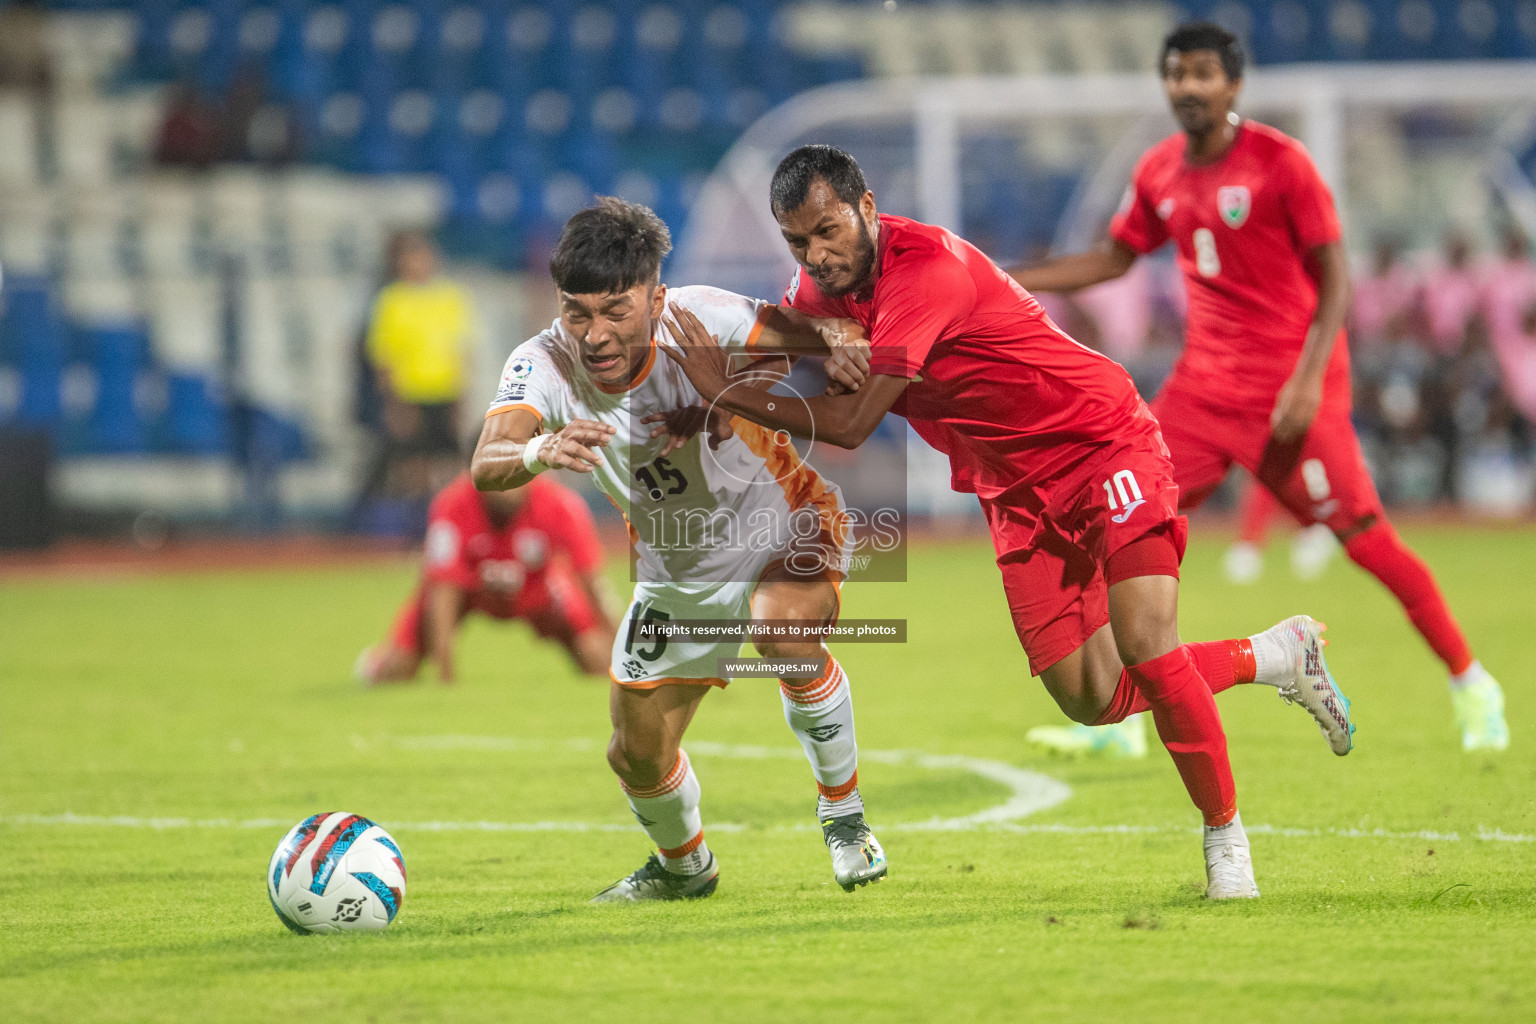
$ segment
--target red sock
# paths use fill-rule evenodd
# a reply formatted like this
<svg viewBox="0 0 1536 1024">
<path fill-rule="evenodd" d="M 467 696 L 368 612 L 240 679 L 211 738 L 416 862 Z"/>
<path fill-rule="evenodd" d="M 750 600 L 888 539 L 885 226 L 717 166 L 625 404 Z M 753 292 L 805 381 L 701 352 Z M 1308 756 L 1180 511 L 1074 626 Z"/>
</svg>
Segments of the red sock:
<svg viewBox="0 0 1536 1024">
<path fill-rule="evenodd" d="M 1246 639 L 1185 644 L 1182 648 L 1190 654 L 1200 675 L 1213 695 L 1240 683 L 1251 683 L 1255 680 L 1256 669 L 1251 642 Z M 1148 710 L 1151 706 L 1136 686 L 1128 670 L 1123 670 L 1115 693 L 1108 707 L 1094 725 L 1103 725 L 1117 723 L 1132 715 Z"/>
<path fill-rule="evenodd" d="M 1221 826 L 1230 822 L 1236 811 L 1235 788 L 1228 758 L 1226 740 L 1212 692 L 1199 672 L 1187 647 L 1180 647 L 1166 654 L 1125 670 L 1150 704 L 1158 734 L 1174 761 L 1189 794 L 1208 826 Z"/>
<path fill-rule="evenodd" d="M 1452 674 L 1461 674 L 1474 660 L 1466 640 L 1450 611 L 1428 567 L 1402 541 L 1391 524 L 1383 519 L 1346 542 L 1345 549 L 1350 558 L 1377 578 L 1397 597 L 1411 621 Z"/>
</svg>

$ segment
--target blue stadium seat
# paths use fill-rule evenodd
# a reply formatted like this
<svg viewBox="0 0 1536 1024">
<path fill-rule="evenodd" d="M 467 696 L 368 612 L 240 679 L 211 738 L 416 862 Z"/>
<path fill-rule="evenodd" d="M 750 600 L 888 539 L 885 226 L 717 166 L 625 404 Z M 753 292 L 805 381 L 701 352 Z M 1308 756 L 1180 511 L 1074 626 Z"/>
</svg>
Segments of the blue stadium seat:
<svg viewBox="0 0 1536 1024">
<path fill-rule="evenodd" d="M 229 449 L 227 412 L 216 384 L 203 375 L 172 372 L 166 378 L 168 403 L 164 421 L 166 447 L 173 453 L 190 455 L 210 455 L 227 454 Z"/>
<path fill-rule="evenodd" d="M 91 366 L 96 376 L 96 399 L 90 415 L 87 435 L 89 450 L 106 453 L 136 453 L 146 450 L 147 422 L 134 400 L 139 374 L 145 363 L 149 348 L 148 335 L 141 326 L 124 324 L 88 328 L 83 332 L 91 348 Z"/>
<path fill-rule="evenodd" d="M 62 422 L 61 382 L 68 343 L 65 327 L 45 279 L 9 274 L 5 282 L 6 298 L 0 324 L 21 377 L 21 396 L 16 412 L 18 423 L 55 429 Z"/>
</svg>

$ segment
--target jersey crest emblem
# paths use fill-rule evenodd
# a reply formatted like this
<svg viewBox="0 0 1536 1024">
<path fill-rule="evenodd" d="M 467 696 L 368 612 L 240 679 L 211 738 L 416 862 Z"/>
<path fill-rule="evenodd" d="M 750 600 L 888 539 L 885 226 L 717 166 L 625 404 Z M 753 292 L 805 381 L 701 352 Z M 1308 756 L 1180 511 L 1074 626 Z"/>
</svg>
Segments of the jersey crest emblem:
<svg viewBox="0 0 1536 1024">
<path fill-rule="evenodd" d="M 1240 228 L 1247 220 L 1251 209 L 1251 192 L 1246 186 L 1223 186 L 1218 188 L 1217 195 L 1218 210 L 1224 222 L 1232 229 Z"/>
</svg>

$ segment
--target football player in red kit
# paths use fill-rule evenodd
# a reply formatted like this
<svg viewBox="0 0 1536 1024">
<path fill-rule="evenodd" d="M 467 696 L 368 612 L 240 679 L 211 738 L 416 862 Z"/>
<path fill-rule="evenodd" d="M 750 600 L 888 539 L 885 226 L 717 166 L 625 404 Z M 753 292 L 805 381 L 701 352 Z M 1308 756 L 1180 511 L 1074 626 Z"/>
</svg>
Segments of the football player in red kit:
<svg viewBox="0 0 1536 1024">
<path fill-rule="evenodd" d="M 561 643 L 583 673 L 606 677 L 616 627 L 608 587 L 601 574 L 603 554 L 588 508 L 576 494 L 546 476 L 517 491 L 479 493 L 467 474 L 456 479 L 433 500 L 429 513 L 422 582 L 399 612 L 387 641 L 361 652 L 356 669 L 360 681 L 373 684 L 414 680 L 424 659 L 434 662 L 441 682 L 454 680 L 454 637 L 464 616 L 475 610 L 498 620 L 526 620 L 541 637 Z"/>
<path fill-rule="evenodd" d="M 1258 896 L 1214 693 L 1237 682 L 1265 681 L 1308 708 L 1338 754 L 1350 749 L 1347 703 L 1326 672 L 1317 625 L 1302 615 L 1254 638 L 1185 645 L 1176 634 L 1178 574 L 1186 535 L 1170 466 L 1157 424 L 1121 366 L 1075 342 L 1052 323 L 1037 302 L 973 246 L 943 228 L 880 214 L 853 157 L 830 146 L 806 146 L 787 156 L 774 174 L 770 205 L 799 268 L 782 305 L 809 317 L 854 319 L 869 337 L 857 390 L 790 403 L 768 392 L 731 387 L 728 362 L 697 318 L 675 306 L 670 326 L 679 347 L 667 349 L 705 400 L 767 427 L 853 449 L 866 439 L 889 410 L 905 416 L 921 436 L 950 457 L 953 488 L 978 494 L 988 518 L 1013 619 L 1032 668 L 1065 711 L 1079 722 L 1114 721 L 1148 708 L 1193 801 L 1203 814 L 1208 897 Z"/>
<path fill-rule="evenodd" d="M 1070 291 L 1119 276 L 1141 255 L 1173 240 L 1189 299 L 1185 352 L 1153 404 L 1172 458 L 1182 508 L 1197 506 L 1218 486 L 1234 461 L 1244 467 L 1305 525 L 1324 523 L 1336 534 L 1351 559 L 1380 579 L 1448 670 L 1463 748 L 1503 750 L 1509 742 L 1500 686 L 1474 657 L 1427 566 L 1404 544 L 1385 515 L 1349 417 L 1351 396 L 1348 353 L 1343 330 L 1350 292 L 1346 251 L 1331 194 L 1302 145 L 1273 128 L 1237 116 L 1232 109 L 1242 82 L 1243 54 L 1234 36 L 1214 24 L 1195 23 L 1178 27 L 1164 42 L 1161 69 L 1164 90 L 1182 130 L 1146 152 L 1106 239 L 1097 249 L 1014 271 L 1014 279 L 1031 291 Z"/>
</svg>

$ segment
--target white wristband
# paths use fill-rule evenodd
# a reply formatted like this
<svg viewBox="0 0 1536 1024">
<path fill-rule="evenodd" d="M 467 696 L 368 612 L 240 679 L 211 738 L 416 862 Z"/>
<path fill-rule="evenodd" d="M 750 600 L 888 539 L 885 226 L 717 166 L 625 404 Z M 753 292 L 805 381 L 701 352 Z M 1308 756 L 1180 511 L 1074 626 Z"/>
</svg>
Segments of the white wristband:
<svg viewBox="0 0 1536 1024">
<path fill-rule="evenodd" d="M 543 451 L 554 438 L 555 434 L 540 434 L 530 439 L 523 449 L 522 454 L 523 467 L 529 473 L 535 475 L 551 467 L 539 459 Z"/>
</svg>

